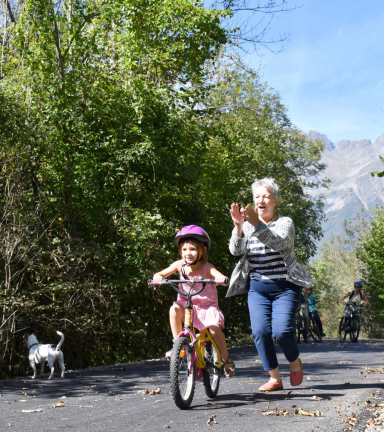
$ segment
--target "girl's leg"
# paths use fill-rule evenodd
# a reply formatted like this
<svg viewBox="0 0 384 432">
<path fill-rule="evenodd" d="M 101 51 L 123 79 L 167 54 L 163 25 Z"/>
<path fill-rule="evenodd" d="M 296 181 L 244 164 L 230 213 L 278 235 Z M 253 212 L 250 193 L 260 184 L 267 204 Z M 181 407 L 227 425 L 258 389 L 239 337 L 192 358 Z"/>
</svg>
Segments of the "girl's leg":
<svg viewBox="0 0 384 432">
<path fill-rule="evenodd" d="M 228 378 L 232 377 L 235 373 L 235 365 L 229 355 L 226 344 L 225 336 L 220 327 L 216 325 L 211 325 L 213 326 L 209 326 L 209 329 L 213 338 L 215 341 L 220 351 L 222 359 L 226 362 L 224 365 L 224 369 L 226 377 Z"/>
<path fill-rule="evenodd" d="M 171 331 L 172 331 L 173 339 L 176 339 L 182 330 L 182 319 L 184 319 L 185 312 L 183 307 L 180 305 L 176 303 L 174 303 L 171 307 L 169 312 Z"/>
<path fill-rule="evenodd" d="M 228 357 L 228 351 L 227 349 L 225 336 L 223 332 L 219 326 L 213 325 L 209 327 L 210 332 L 220 351 L 222 359 L 225 361 Z"/>
<path fill-rule="evenodd" d="M 253 280 L 250 280 L 250 289 L 248 293 L 248 304 L 251 322 L 252 331 L 252 335 L 258 352 L 263 365 L 264 370 L 269 372 L 271 382 L 280 382 L 280 377 L 277 359 L 272 337 L 271 321 L 272 305 L 272 300 L 269 293 L 270 287 L 262 282 Z"/>
</svg>

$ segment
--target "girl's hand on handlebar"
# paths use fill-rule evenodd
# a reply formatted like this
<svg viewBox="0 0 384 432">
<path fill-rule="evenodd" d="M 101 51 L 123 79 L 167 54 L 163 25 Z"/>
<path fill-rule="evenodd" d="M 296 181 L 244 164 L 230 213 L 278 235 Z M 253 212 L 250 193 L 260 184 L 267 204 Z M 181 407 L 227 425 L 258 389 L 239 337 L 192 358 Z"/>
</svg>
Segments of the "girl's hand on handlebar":
<svg viewBox="0 0 384 432">
<path fill-rule="evenodd" d="M 224 276 L 220 277 L 222 276 L 218 276 L 216 277 L 215 278 L 215 283 L 218 285 L 228 286 L 229 282 L 229 279 L 226 277 Z"/>
<path fill-rule="evenodd" d="M 153 278 L 153 282 L 161 282 L 163 280 L 163 276 L 159 273 L 155 273 L 157 274 L 154 274 Z"/>
</svg>

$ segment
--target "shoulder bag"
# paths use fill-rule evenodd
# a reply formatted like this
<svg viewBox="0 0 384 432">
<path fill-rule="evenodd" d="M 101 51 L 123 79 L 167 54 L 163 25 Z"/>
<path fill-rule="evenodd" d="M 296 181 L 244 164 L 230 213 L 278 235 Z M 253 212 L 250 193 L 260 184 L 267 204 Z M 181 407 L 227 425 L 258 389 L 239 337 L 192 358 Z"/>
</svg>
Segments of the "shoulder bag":
<svg viewBox="0 0 384 432">
<path fill-rule="evenodd" d="M 229 286 L 228 290 L 225 297 L 231 297 L 231 296 L 243 294 L 248 292 L 247 284 L 249 275 L 249 264 L 247 258 L 247 251 L 241 258 L 233 271 L 230 279 Z"/>
</svg>

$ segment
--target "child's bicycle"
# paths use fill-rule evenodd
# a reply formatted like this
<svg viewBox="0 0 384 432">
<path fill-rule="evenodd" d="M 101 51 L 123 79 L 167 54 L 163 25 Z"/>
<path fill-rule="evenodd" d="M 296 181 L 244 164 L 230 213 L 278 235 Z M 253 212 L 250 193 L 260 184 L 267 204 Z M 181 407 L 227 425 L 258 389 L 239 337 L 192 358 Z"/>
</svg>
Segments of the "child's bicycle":
<svg viewBox="0 0 384 432">
<path fill-rule="evenodd" d="M 220 378 L 223 371 L 223 363 L 219 349 L 207 328 L 196 334 L 193 324 L 192 318 L 193 314 L 192 297 L 202 292 L 208 283 L 214 283 L 215 281 L 208 279 L 202 279 L 194 281 L 182 280 L 169 280 L 165 279 L 158 283 L 149 280 L 149 285 L 169 285 L 178 293 L 187 297 L 187 304 L 185 309 L 184 328 L 174 343 L 170 363 L 170 370 L 171 392 L 176 405 L 181 409 L 185 409 L 189 407 L 193 399 L 195 387 L 195 380 L 202 378 L 207 396 L 210 398 L 215 398 L 218 392 L 220 383 Z M 191 285 L 190 292 L 186 292 L 179 289 L 179 283 Z M 203 284 L 197 291 L 191 292 L 195 284 Z"/>
</svg>

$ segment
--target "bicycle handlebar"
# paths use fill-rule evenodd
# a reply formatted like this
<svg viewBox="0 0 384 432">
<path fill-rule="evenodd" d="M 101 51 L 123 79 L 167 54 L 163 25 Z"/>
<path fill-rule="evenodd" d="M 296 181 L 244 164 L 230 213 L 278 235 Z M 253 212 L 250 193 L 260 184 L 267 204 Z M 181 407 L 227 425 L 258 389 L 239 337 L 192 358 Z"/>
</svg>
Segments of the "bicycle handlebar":
<svg viewBox="0 0 384 432">
<path fill-rule="evenodd" d="M 164 279 L 158 283 L 152 280 L 147 281 L 149 285 L 170 285 L 178 293 L 184 296 L 188 296 L 193 297 L 200 293 L 205 289 L 206 285 L 210 283 L 223 284 L 228 284 L 228 278 L 226 278 L 224 282 L 220 281 L 217 281 L 213 279 L 199 279 L 194 281 L 186 280 L 174 280 Z M 201 283 L 203 285 L 195 292 L 191 293 L 191 292 L 187 293 L 179 289 L 178 285 L 179 283 L 189 284 L 193 285 Z"/>
</svg>

